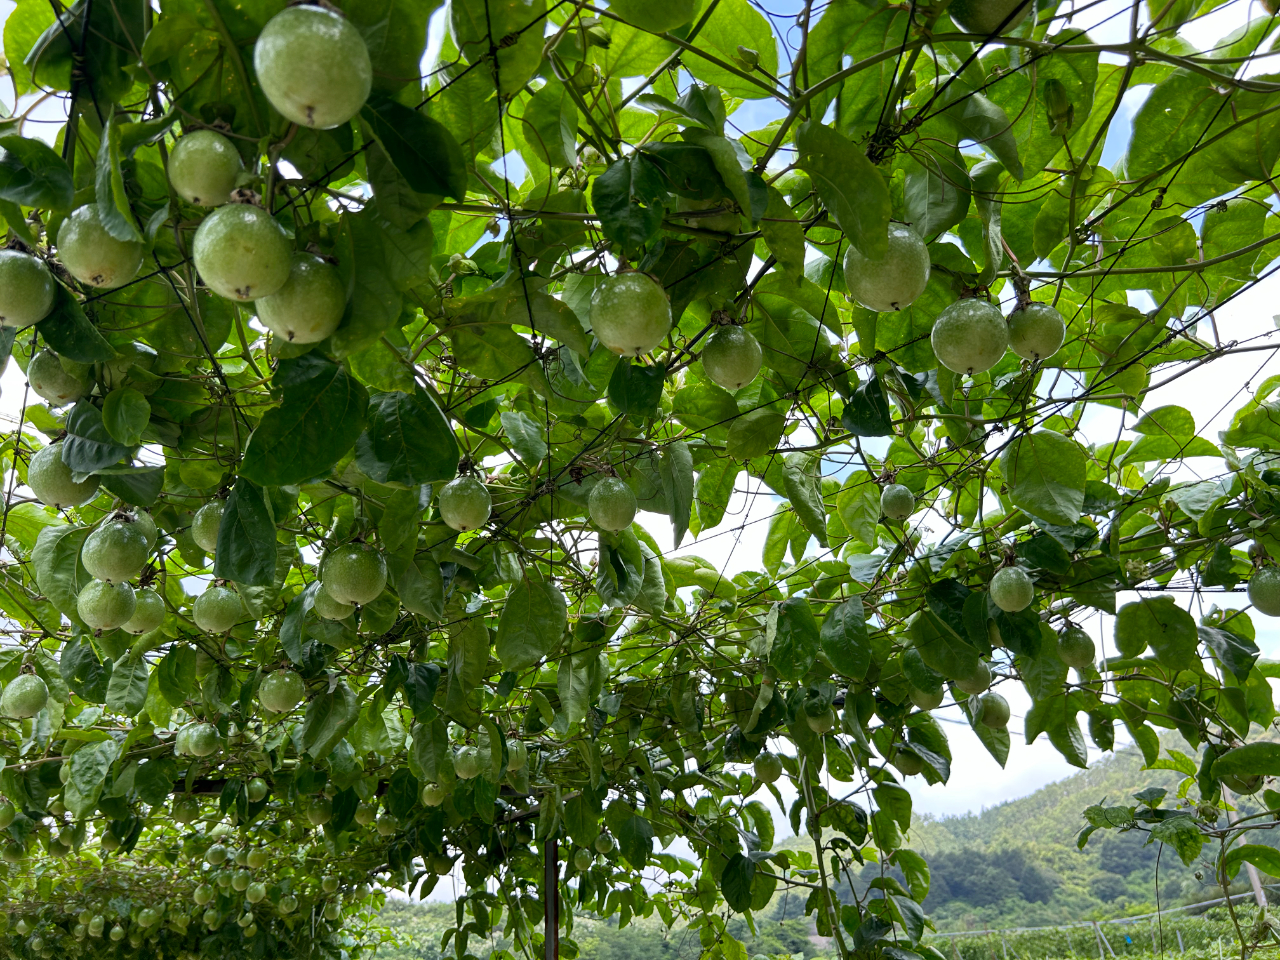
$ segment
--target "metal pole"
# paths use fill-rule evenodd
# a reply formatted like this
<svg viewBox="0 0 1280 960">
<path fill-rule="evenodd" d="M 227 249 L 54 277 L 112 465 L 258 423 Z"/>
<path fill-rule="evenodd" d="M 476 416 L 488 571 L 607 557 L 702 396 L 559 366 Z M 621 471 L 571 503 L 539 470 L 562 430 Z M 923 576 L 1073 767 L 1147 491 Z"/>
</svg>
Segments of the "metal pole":
<svg viewBox="0 0 1280 960">
<path fill-rule="evenodd" d="M 1181 931 L 1179 930 L 1175 930 L 1180 950 L 1180 953 L 1186 953 L 1182 938 Z"/>
<path fill-rule="evenodd" d="M 1253 891 L 1256 904 L 1260 908 L 1264 910 L 1267 906 L 1266 896 L 1256 867 L 1246 860 L 1245 865 Z M 1237 813 L 1233 796 L 1224 784 L 1220 789 L 1229 809 L 1227 813 L 1229 822 L 1234 825 L 1237 821 Z"/>
<path fill-rule="evenodd" d="M 544 960 L 559 960 L 559 876 L 558 839 L 552 838 L 543 842 L 544 864 L 544 882 L 543 887 L 544 909 Z"/>
</svg>

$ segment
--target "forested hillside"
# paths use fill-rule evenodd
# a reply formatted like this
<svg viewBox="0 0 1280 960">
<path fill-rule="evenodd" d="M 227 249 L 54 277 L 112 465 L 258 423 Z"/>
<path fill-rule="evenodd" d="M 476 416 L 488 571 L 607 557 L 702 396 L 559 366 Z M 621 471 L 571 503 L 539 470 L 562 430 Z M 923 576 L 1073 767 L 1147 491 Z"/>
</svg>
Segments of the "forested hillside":
<svg viewBox="0 0 1280 960">
<path fill-rule="evenodd" d="M 1146 834 L 1106 832 L 1078 850 L 1075 839 L 1085 822 L 1081 812 L 1090 804 L 1132 802 L 1132 795 L 1153 786 L 1175 795 L 1184 775 L 1172 770 L 1141 770 L 1141 755 L 1131 747 L 1078 774 L 1045 787 L 1028 796 L 978 813 L 952 817 L 914 817 L 908 844 L 928 859 L 932 882 L 925 906 L 940 931 L 1044 925 L 1145 913 L 1156 908 L 1157 877 L 1162 908 L 1221 897 L 1220 888 L 1210 885 L 1213 875 L 1198 864 L 1186 868 L 1175 855 L 1145 843 Z M 573 937 L 583 957 L 592 960 L 671 960 L 699 955 L 698 936 L 681 928 L 666 932 L 657 921 L 642 921 L 623 928 L 578 917 Z M 779 892 L 769 907 L 758 914 L 755 936 L 742 919 L 732 932 L 755 953 L 821 955 L 823 944 L 804 917 L 803 897 Z M 440 935 L 452 924 L 453 904 L 419 904 L 388 900 L 382 916 L 400 944 L 379 950 L 384 960 L 438 957 Z M 857 878 L 860 894 L 880 872 L 879 864 L 867 863 Z M 779 849 L 812 850 L 808 837 L 794 836 L 777 842 Z M 849 900 L 848 883 L 841 889 L 842 899 Z"/>
</svg>

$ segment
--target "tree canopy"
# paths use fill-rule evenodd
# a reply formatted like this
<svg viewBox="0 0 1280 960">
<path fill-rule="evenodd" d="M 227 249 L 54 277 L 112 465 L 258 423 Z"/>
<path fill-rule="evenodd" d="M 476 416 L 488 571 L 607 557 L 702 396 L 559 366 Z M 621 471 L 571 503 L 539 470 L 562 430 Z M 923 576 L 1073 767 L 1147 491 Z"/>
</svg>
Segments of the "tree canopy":
<svg viewBox="0 0 1280 960">
<path fill-rule="evenodd" d="M 1280 78 L 1263 73 L 1276 18 L 1238 0 L 1116 5 L 1029 0 L 802 2 L 782 13 L 750 0 L 449 0 L 437 57 L 423 72 L 433 0 L 352 0 L 286 8 L 281 0 L 19 0 L 3 31 L 16 112 L 0 121 L 0 348 L 28 379 L 2 440 L 0 813 L 8 956 L 276 957 L 362 954 L 362 925 L 387 887 L 423 893 L 454 871 L 465 886 L 444 945 L 460 958 L 497 932 L 506 957 L 575 956 L 573 913 L 686 922 L 711 960 L 746 960 L 726 923 L 790 889 L 843 957 L 923 958 L 930 866 L 910 845 L 910 776 L 945 784 L 952 770 L 946 710 L 1002 764 L 1016 756 L 1003 689 L 1026 689 L 1025 739 L 1044 737 L 1077 767 L 1124 729 L 1150 765 L 1180 771 L 1183 785 L 1083 810 L 1081 845 L 1098 829 L 1141 831 L 1229 883 L 1247 863 L 1280 876 L 1274 846 L 1241 841 L 1275 822 L 1265 813 L 1230 824 L 1240 793 L 1279 811 L 1280 747 L 1266 737 L 1280 664 L 1259 659 L 1252 615 L 1279 615 L 1280 375 L 1238 393 L 1229 430 L 1202 436 L 1204 411 L 1147 402 L 1152 392 L 1231 354 L 1276 347 L 1233 337 L 1214 313 L 1275 270 Z M 703 542 L 740 542 L 747 502 L 776 497 L 761 555 L 730 569 L 697 555 Z M 812 851 L 776 850 L 768 796 L 812 839 Z M 1248 583 L 1253 613 L 1215 607 L 1212 594 Z M 1172 729 L 1199 754 L 1162 750 L 1157 731 Z M 1082 629 L 1099 611 L 1115 615 L 1113 637 Z M 1108 167 L 1102 150 L 1128 131 L 1127 151 Z"/>
</svg>

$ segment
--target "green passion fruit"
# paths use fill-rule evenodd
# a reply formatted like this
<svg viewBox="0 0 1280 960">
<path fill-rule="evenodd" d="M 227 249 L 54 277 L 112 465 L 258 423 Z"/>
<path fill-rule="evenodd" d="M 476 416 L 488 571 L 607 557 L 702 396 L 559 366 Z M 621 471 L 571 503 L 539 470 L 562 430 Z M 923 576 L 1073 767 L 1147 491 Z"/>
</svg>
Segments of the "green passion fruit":
<svg viewBox="0 0 1280 960">
<path fill-rule="evenodd" d="M 387 567 L 380 551 L 367 544 L 352 543 L 336 548 L 325 557 L 320 576 L 323 591 L 332 599 L 344 604 L 366 604 L 377 598 L 385 588 L 387 577 Z"/>
<path fill-rule="evenodd" d="M 52 308 L 56 291 L 55 281 L 45 264 L 31 255 L 15 250 L 0 250 L 0 327 L 25 328 L 43 319 Z"/>
<path fill-rule="evenodd" d="M 271 105 L 287 119 L 302 126 L 319 129 L 331 129 L 352 119 L 365 103 L 371 90 L 373 72 L 368 49 L 359 31 L 338 13 L 316 5 L 302 4 L 284 9 L 268 22 L 257 39 L 254 51 L 254 66 L 259 84 Z"/>
<path fill-rule="evenodd" d="M 237 203 L 218 207 L 203 220 L 196 232 L 193 244 L 193 258 L 197 271 L 208 287 L 227 299 L 243 302 L 270 296 L 282 288 L 289 278 L 292 264 L 292 251 L 287 237 L 269 213 L 259 207 Z"/>
<path fill-rule="evenodd" d="M 454 757 L 454 767 L 456 775 L 461 779 L 474 779 L 479 773 L 479 756 L 477 747 L 468 745 L 459 748 Z"/>
<path fill-rule="evenodd" d="M 211 755 L 221 748 L 221 738 L 216 727 L 212 724 L 207 722 L 200 722 L 187 725 L 184 729 L 185 735 L 185 752 L 196 757 L 203 757 Z M 222 860 L 226 860 L 227 852 L 223 846 Z"/>
<path fill-rule="evenodd" d="M 592 489 L 588 499 L 588 509 L 593 523 L 602 530 L 616 532 L 630 527 L 637 513 L 637 499 L 629 485 L 618 477 L 607 477 L 598 481 Z"/>
<path fill-rule="evenodd" d="M 1000 361 L 1008 346 L 1008 328 L 998 308 L 983 300 L 965 299 L 949 304 L 936 319 L 931 332 L 931 344 L 937 358 L 947 369 L 960 374 L 976 374 L 984 372 Z"/>
<path fill-rule="evenodd" d="M 88 572 L 97 579 L 113 582 L 130 580 L 140 573 L 150 551 L 145 533 L 136 522 L 132 514 L 122 512 L 115 514 L 92 531 L 86 539 L 81 552 L 81 561 Z"/>
<path fill-rule="evenodd" d="M 341 322 L 346 306 L 346 291 L 335 267 L 318 256 L 308 253 L 294 255 L 288 279 L 279 290 L 256 301 L 255 306 L 259 320 L 275 334 L 293 343 L 304 344 L 319 342 L 332 334 Z"/>
<path fill-rule="evenodd" d="M 246 614 L 240 595 L 233 588 L 215 584 L 207 589 L 195 600 L 192 610 L 192 617 L 198 627 L 203 631 L 211 633 L 225 633 L 238 623 Z"/>
<path fill-rule="evenodd" d="M 112 630 L 124 626 L 136 613 L 136 597 L 133 587 L 126 582 L 111 583 L 103 580 L 92 580 L 81 589 L 77 599 L 77 612 L 81 620 L 94 631 Z"/>
<path fill-rule="evenodd" d="M 903 485 L 894 483 L 886 485 L 882 491 L 880 501 L 880 508 L 882 515 L 890 519 L 903 520 L 909 517 L 915 511 L 915 498 L 910 489 Z"/>
<path fill-rule="evenodd" d="M 991 600 L 1004 612 L 1019 612 L 1029 606 L 1034 598 L 1034 583 L 1028 574 L 1018 566 L 1002 567 L 993 577 L 989 586 Z"/>
<path fill-rule="evenodd" d="M 1069 667 L 1080 669 L 1088 668 L 1095 662 L 1096 650 L 1092 637 L 1081 628 L 1069 623 L 1057 636 L 1057 652 L 1060 660 Z"/>
<path fill-rule="evenodd" d="M 135 611 L 132 617 L 121 626 L 124 631 L 134 635 L 142 635 L 158 628 L 164 621 L 166 614 L 164 601 L 155 590 L 148 588 L 135 590 Z"/>
<path fill-rule="evenodd" d="M 995 729 L 1001 729 L 1007 727 L 1011 714 L 1009 704 L 1003 696 L 993 691 L 988 691 L 982 695 L 980 702 L 980 712 L 978 716 L 981 723 L 988 727 Z"/>
<path fill-rule="evenodd" d="M 465 476 L 457 478 L 444 486 L 439 495 L 438 504 L 441 517 L 450 528 L 462 532 L 479 528 L 486 523 L 490 515 L 492 504 L 491 498 L 485 485 L 475 477 Z"/>
<path fill-rule="evenodd" d="M 989 667 L 985 661 L 978 660 L 972 672 L 967 676 L 958 678 L 954 680 L 955 687 L 963 692 L 972 696 L 977 696 L 987 691 L 991 684 L 992 676 Z"/>
<path fill-rule="evenodd" d="M 737 326 L 720 326 L 710 335 L 701 357 L 705 372 L 713 382 L 729 391 L 737 391 L 755 379 L 762 367 L 762 350 L 757 340 L 749 331 Z"/>
<path fill-rule="evenodd" d="M 1248 583 L 1247 591 L 1250 602 L 1260 613 L 1270 617 L 1280 616 L 1280 567 L 1265 566 L 1255 572 Z"/>
<path fill-rule="evenodd" d="M 666 338 L 672 326 L 670 303 L 662 287 L 646 274 L 635 272 L 627 272 L 598 280 L 592 295 L 590 314 L 593 331 L 601 343 L 613 353 L 626 357 L 634 357 L 650 352 Z"/>
<path fill-rule="evenodd" d="M 924 242 L 914 229 L 904 224 L 890 223 L 888 231 L 888 244 L 885 256 L 880 259 L 870 259 L 851 244 L 845 256 L 844 271 L 847 286 L 851 296 L 865 308 L 879 312 L 890 312 L 906 309 L 925 290 L 931 271 L 930 255 Z"/>
<path fill-rule="evenodd" d="M 0 711 L 9 718 L 22 719 L 33 717 L 45 708 L 49 695 L 48 687 L 43 679 L 33 674 L 20 674 L 4 688 L 3 693 L 0 697 Z"/>
<path fill-rule="evenodd" d="M 186 134 L 176 142 L 170 154 L 167 167 L 169 180 L 174 189 L 184 200 L 197 206 L 212 207 L 226 203 L 230 197 L 243 166 L 241 156 L 229 139 L 214 130 L 202 129 Z"/>
<path fill-rule="evenodd" d="M 29 363 L 26 372 L 28 381 L 33 391 L 52 406 L 59 406 L 77 401 L 89 393 L 93 385 L 90 379 L 78 375 L 68 370 L 59 356 L 51 350 L 45 349 L 36 354 Z"/>
<path fill-rule="evenodd" d="M 1066 329 L 1062 316 L 1055 308 L 1048 304 L 1034 302 L 1013 309 L 1007 320 L 1010 347 L 1019 357 L 1034 362 L 1046 359 L 1056 353 L 1064 342 Z"/>
<path fill-rule="evenodd" d="M 355 610 L 355 604 L 340 602 L 332 598 L 324 589 L 319 589 L 313 599 L 313 609 L 317 615 L 323 619 L 334 620 L 343 620 L 350 616 Z"/>
<path fill-rule="evenodd" d="M 294 671 L 287 669 L 281 669 L 270 674 L 262 680 L 258 692 L 259 701 L 265 709 L 273 713 L 286 713 L 294 709 L 305 697 L 306 689 L 302 678 Z"/>
<path fill-rule="evenodd" d="M 764 783 L 774 783 L 781 777 L 783 770 L 783 765 L 780 757 L 767 750 L 762 750 L 753 761 L 753 771 L 756 779 Z"/>
<path fill-rule="evenodd" d="M 46 505 L 61 508 L 80 506 L 92 500 L 98 489 L 100 481 L 96 474 L 81 481 L 75 481 L 70 467 L 62 461 L 62 444 L 51 444 L 36 452 L 30 461 L 27 482 L 37 499 Z"/>
<path fill-rule="evenodd" d="M 934 690 L 925 690 L 912 685 L 908 692 L 912 704 L 919 710 L 926 711 L 934 709 L 941 705 L 944 699 L 944 692 L 941 688 Z"/>
<path fill-rule="evenodd" d="M 203 505 L 194 515 L 190 531 L 192 538 L 201 549 L 212 554 L 216 550 L 219 531 L 226 504 L 225 500 L 214 500 Z"/>
<path fill-rule="evenodd" d="M 507 768 L 509 772 L 517 772 L 525 767 L 527 762 L 528 754 L 527 748 L 523 741 L 516 739 L 512 739 L 507 741 L 508 755 L 508 761 Z"/>
<path fill-rule="evenodd" d="M 74 211 L 60 226 L 57 235 L 57 254 L 62 264 L 77 280 L 98 288 L 116 288 L 134 279 L 142 265 L 144 246 L 142 242 L 133 240 L 121 240 L 111 235 L 103 224 L 96 204 L 87 204 Z"/>
<path fill-rule="evenodd" d="M 447 793 L 441 786 L 435 783 L 428 783 L 422 788 L 421 795 L 421 800 L 424 806 L 435 807 L 443 803 Z"/>
</svg>

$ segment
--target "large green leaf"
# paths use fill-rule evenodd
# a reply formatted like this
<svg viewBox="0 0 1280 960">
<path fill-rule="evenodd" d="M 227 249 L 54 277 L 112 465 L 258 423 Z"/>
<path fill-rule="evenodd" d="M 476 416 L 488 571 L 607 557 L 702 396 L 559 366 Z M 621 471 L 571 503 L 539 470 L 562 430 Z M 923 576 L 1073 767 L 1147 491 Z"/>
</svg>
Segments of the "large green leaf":
<svg viewBox="0 0 1280 960">
<path fill-rule="evenodd" d="M 1014 504 L 1030 514 L 1052 523 L 1073 524 L 1079 519 L 1084 508 L 1086 455 L 1077 442 L 1054 431 L 1041 429 L 1014 439 L 1001 457 L 1001 470 L 1009 487 L 1010 498 Z"/>
<path fill-rule="evenodd" d="M 1173 670 L 1187 669 L 1195 662 L 1199 636 L 1194 618 L 1179 606 L 1174 597 L 1160 596 L 1126 604 L 1118 611 L 1114 629 L 1117 648 L 1124 657 L 1136 657 L 1149 647 L 1162 665 Z"/>
<path fill-rule="evenodd" d="M 277 560 L 276 530 L 268 500 L 261 488 L 241 476 L 236 482 L 227 500 L 218 530 L 214 567 L 215 576 L 244 585 L 257 586 L 269 585 L 275 580 Z"/>
<path fill-rule="evenodd" d="M 21 206 L 42 208 L 59 212 L 68 212 L 73 204 L 74 187 L 70 172 L 65 161 L 42 141 L 15 136 L 0 136 L 0 198 Z"/>
<path fill-rule="evenodd" d="M 798 680 L 807 673 L 817 656 L 821 645 L 819 626 L 807 598 L 793 597 L 777 605 L 776 629 L 769 661 L 783 679 Z"/>
<path fill-rule="evenodd" d="M 356 459 L 363 472 L 378 482 L 411 486 L 449 480 L 456 475 L 458 452 L 457 442 L 447 420 L 434 400 L 420 388 L 410 392 L 395 391 L 375 393 L 370 398 L 367 413 L 367 427 L 356 443 Z"/>
<path fill-rule="evenodd" d="M 564 596 L 553 583 L 539 580 L 522 579 L 510 589 L 499 620 L 495 645 L 495 652 L 505 671 L 517 672 L 532 666 L 555 651 L 559 647 L 567 625 L 567 608 Z"/>
<path fill-rule="evenodd" d="M 796 138 L 800 166 L 812 179 L 815 189 L 832 218 L 847 235 L 851 243 L 870 259 L 882 259 L 886 254 L 890 205 L 889 191 L 880 173 L 861 150 L 839 133 L 812 119 L 798 127 Z"/>
</svg>

